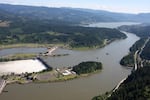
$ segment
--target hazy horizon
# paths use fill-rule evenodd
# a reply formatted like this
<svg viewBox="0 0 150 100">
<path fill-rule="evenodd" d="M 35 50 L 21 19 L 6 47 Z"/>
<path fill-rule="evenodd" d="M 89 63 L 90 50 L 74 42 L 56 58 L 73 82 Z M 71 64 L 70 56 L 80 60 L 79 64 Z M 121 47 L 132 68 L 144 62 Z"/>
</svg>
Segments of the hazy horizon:
<svg viewBox="0 0 150 100">
<path fill-rule="evenodd" d="M 123 13 L 129 13 L 133 14 L 142 13 L 150 13 L 150 8 L 149 3 L 150 5 L 150 0 L 131 0 L 133 1 L 129 0 L 100 0 L 102 1 L 96 0 L 85 0 L 87 1 L 83 0 L 82 1 L 80 0 L 35 0 L 37 1 L 31 0 L 23 0 L 25 1 L 17 0 L 1 0 L 0 3 L 3 4 L 9 4 L 18 5 L 35 6 L 50 7 L 54 7 L 58 8 L 62 7 L 77 8 L 93 9 L 96 10 L 103 10 L 112 12 Z"/>
</svg>

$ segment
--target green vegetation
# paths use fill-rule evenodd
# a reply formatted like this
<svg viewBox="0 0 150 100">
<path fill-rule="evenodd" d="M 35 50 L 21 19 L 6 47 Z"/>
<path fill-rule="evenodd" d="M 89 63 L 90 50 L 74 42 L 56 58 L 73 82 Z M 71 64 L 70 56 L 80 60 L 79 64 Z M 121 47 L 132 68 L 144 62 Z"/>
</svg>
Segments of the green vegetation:
<svg viewBox="0 0 150 100">
<path fill-rule="evenodd" d="M 108 97 L 112 92 L 105 92 L 107 93 L 97 96 L 93 97 L 92 100 L 106 100 Z"/>
<path fill-rule="evenodd" d="M 54 57 L 58 57 L 67 56 L 70 54 L 54 54 L 50 56 Z"/>
<path fill-rule="evenodd" d="M 17 60 L 22 60 L 36 58 L 37 56 L 37 54 L 22 54 L 18 53 L 20 54 L 15 54 L 6 56 L 0 57 L 0 62 L 12 61 Z"/>
<path fill-rule="evenodd" d="M 21 44 L 18 43 L 16 44 L 10 44 L 4 45 L 6 44 L 0 44 L 0 49 L 12 48 L 25 47 L 31 48 L 35 48 L 38 47 L 36 48 L 41 47 L 51 47 L 56 45 L 54 44 L 44 44 L 30 43 L 19 43 Z M 59 46 L 64 46 L 61 44 L 56 44 Z"/>
<path fill-rule="evenodd" d="M 134 65 L 134 53 L 129 53 L 129 54 L 125 56 L 121 59 L 120 64 L 124 66 L 133 67 Z"/>
<path fill-rule="evenodd" d="M 98 70 L 101 70 L 102 68 L 102 64 L 100 62 L 96 62 L 88 61 L 87 62 L 83 62 L 73 67 L 72 71 L 73 71 L 80 75 L 81 74 L 86 74 L 94 72 Z"/>
</svg>

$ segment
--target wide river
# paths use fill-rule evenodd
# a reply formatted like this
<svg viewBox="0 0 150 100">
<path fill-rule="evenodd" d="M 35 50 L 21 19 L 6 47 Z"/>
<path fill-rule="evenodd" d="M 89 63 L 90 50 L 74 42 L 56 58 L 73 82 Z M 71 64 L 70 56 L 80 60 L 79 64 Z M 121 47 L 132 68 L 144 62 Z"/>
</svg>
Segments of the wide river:
<svg viewBox="0 0 150 100">
<path fill-rule="evenodd" d="M 117 40 L 103 48 L 94 50 L 84 51 L 78 51 L 68 50 L 62 49 L 60 48 L 55 51 L 55 53 L 67 53 L 71 54 L 69 56 L 59 57 L 51 57 L 43 58 L 53 67 L 66 67 L 75 65 L 83 61 L 98 61 L 102 62 L 103 66 L 103 70 L 100 72 L 96 74 L 90 76 L 72 80 L 71 81 L 52 83 L 48 83 L 34 84 L 34 83 L 23 85 L 15 84 L 7 85 L 7 86 L 4 90 L 9 92 L 3 93 L 0 96 L 0 100 L 91 100 L 91 98 L 102 93 L 104 93 L 113 89 L 121 80 L 129 75 L 131 71 L 131 69 L 126 68 L 120 65 L 119 63 L 120 59 L 124 56 L 129 53 L 129 48 L 140 38 L 135 35 L 130 33 L 124 33 L 128 36 L 127 37 L 126 39 Z M 20 52 L 20 53 L 29 52 L 37 52 L 35 53 L 41 52 L 47 50 L 44 48 L 15 48 L 11 49 L 5 49 L 0 51 L 0 56 Z"/>
</svg>

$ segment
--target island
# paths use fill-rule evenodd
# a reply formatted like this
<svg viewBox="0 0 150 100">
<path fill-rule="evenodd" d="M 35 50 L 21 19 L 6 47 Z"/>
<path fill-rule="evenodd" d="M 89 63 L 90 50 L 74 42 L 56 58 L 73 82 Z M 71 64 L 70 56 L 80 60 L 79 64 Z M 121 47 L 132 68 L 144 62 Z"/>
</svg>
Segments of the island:
<svg viewBox="0 0 150 100">
<path fill-rule="evenodd" d="M 92 73 L 102 69 L 102 64 L 100 62 L 88 61 L 87 62 L 83 62 L 75 66 L 74 66 L 72 70 L 78 74 L 79 75 Z"/>
<path fill-rule="evenodd" d="M 34 82 L 37 83 L 50 82 L 54 82 L 65 81 L 73 79 L 82 77 L 90 75 L 101 70 L 102 70 L 102 64 L 101 62 L 97 62 L 93 61 L 82 62 L 75 66 L 71 67 L 55 68 L 55 69 L 48 65 L 47 65 L 45 61 L 44 61 L 40 58 L 37 59 L 40 61 L 42 61 L 40 62 L 48 68 L 38 72 L 29 73 L 25 72 L 27 73 L 18 74 L 12 73 L 8 75 L 4 75 L 0 77 L 5 80 L 6 80 L 8 84 L 13 83 L 17 83 L 22 84 Z"/>
</svg>

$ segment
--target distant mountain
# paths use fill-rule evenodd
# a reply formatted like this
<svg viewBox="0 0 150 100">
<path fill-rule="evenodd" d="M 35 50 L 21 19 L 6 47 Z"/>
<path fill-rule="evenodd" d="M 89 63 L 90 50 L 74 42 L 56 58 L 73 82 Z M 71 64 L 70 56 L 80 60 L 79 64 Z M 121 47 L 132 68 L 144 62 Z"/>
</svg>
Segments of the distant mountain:
<svg viewBox="0 0 150 100">
<path fill-rule="evenodd" d="M 100 22 L 117 21 L 109 16 L 104 16 L 106 17 L 98 15 L 95 13 L 88 12 L 76 9 L 66 8 L 56 8 L 40 7 L 26 6 L 14 5 L 0 4 L 0 10 L 3 10 L 9 13 L 16 14 L 18 16 L 22 16 L 34 19 L 36 18 L 37 19 L 43 20 L 41 19 L 52 20 L 65 21 L 67 22 L 80 23 L 97 22 L 97 21 Z"/>
<path fill-rule="evenodd" d="M 150 22 L 149 17 L 150 19 L 150 13 L 144 14 L 135 14 L 117 13 L 100 10 L 81 9 L 77 8 L 57 8 L 39 7 L 32 6 L 14 5 L 4 4 L 0 4 L 0 14 L 0 18 L 4 18 L 2 17 L 6 16 L 6 13 L 1 14 L 1 11 L 2 12 L 4 11 L 11 14 L 8 15 L 13 15 L 13 14 L 20 17 L 25 17 L 34 19 L 47 20 L 54 20 L 66 22 L 73 23 L 83 23 L 100 22 L 110 22 L 123 21 L 127 21 L 144 22 Z"/>
</svg>

